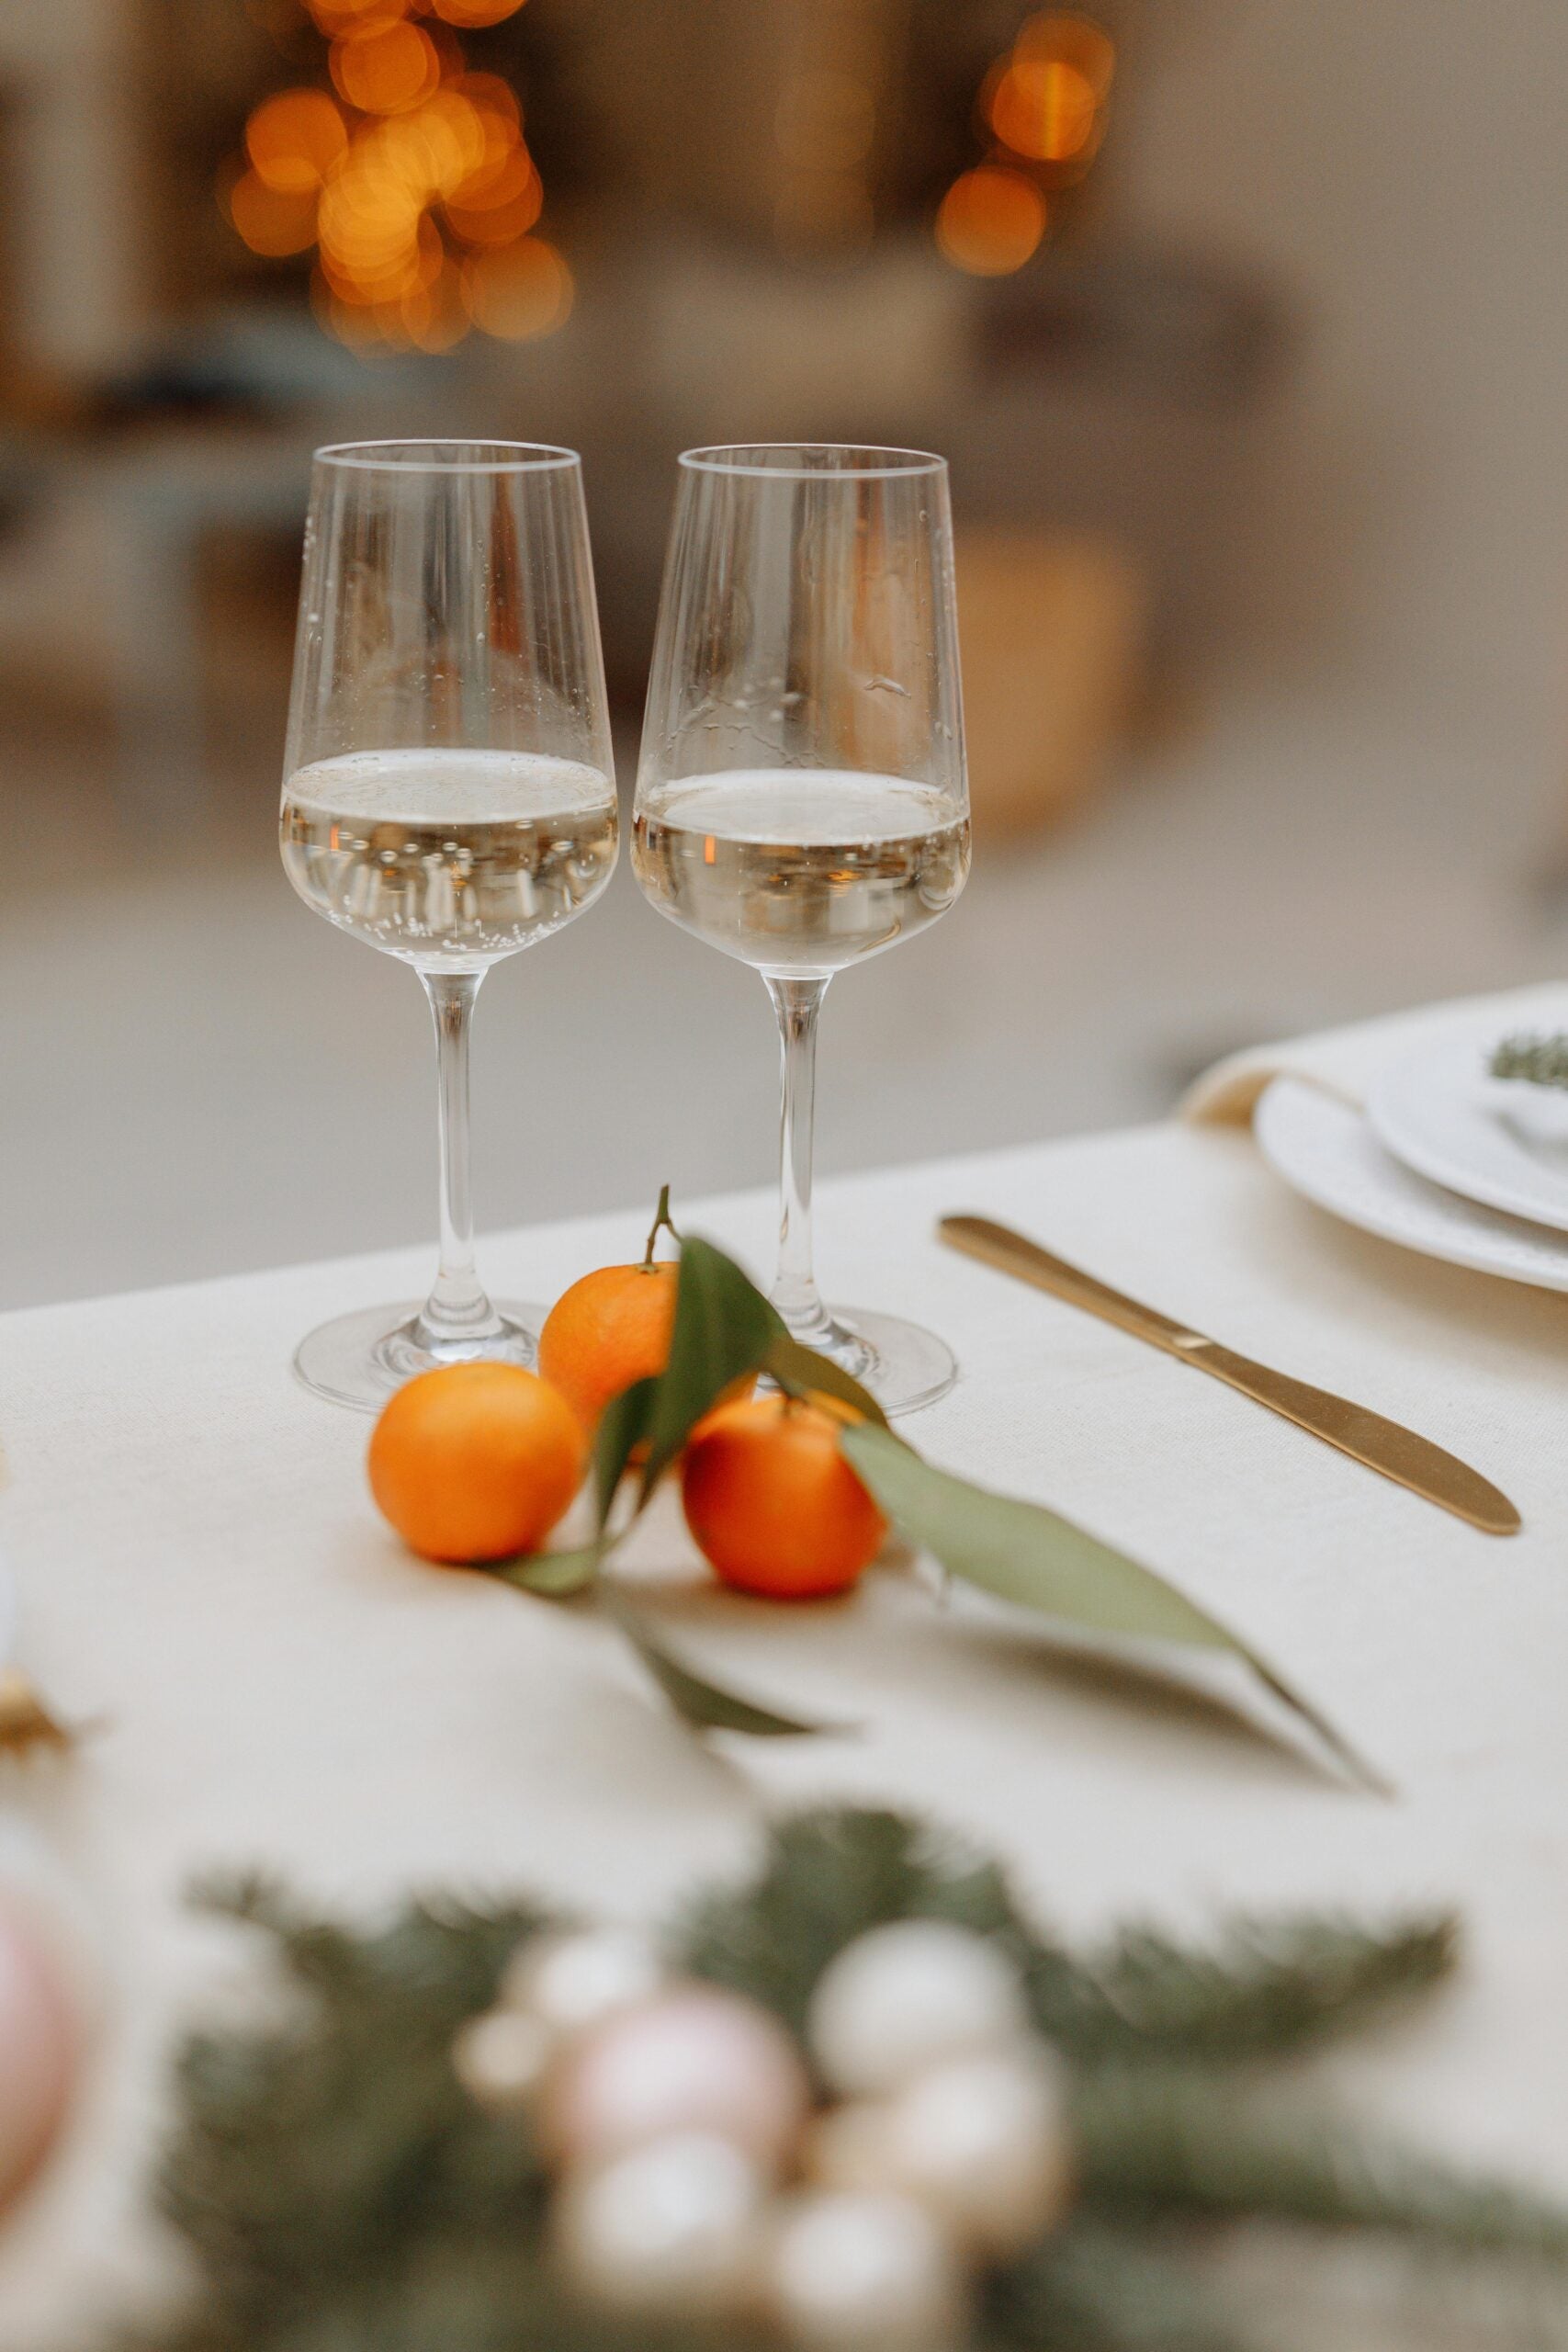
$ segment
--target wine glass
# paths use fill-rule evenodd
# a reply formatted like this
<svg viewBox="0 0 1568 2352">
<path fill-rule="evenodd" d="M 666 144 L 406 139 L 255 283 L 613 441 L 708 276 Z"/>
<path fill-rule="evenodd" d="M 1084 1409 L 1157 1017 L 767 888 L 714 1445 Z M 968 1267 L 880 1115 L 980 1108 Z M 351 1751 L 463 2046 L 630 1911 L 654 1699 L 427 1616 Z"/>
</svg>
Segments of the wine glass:
<svg viewBox="0 0 1568 2352">
<path fill-rule="evenodd" d="M 909 1410 L 944 1394 L 957 1374 L 950 1349 L 923 1329 L 882 1313 L 826 1308 L 814 1282 L 810 1214 L 815 1036 L 820 1003 L 836 971 L 913 937 L 951 908 L 968 875 L 970 842 L 946 462 L 925 453 L 855 447 L 768 445 L 697 450 L 682 457 L 641 749 L 632 858 L 642 892 L 670 920 L 762 974 L 779 1018 L 783 1060 L 781 1250 L 773 1299 L 792 1334 L 861 1378 L 888 1410 Z"/>
<path fill-rule="evenodd" d="M 441 1182 L 439 1271 L 425 1303 L 369 1309 L 330 1321 L 304 1339 L 294 1362 L 306 1385 L 334 1402 L 374 1410 L 409 1376 L 437 1365 L 482 1357 L 532 1364 L 542 1310 L 489 1300 L 476 1275 L 469 1184 L 468 1042 L 474 1001 L 490 967 L 558 931 L 600 896 L 616 862 L 617 820 L 608 718 L 579 457 L 570 450 L 520 443 L 426 440 L 346 445 L 317 452 L 307 528 L 280 825 L 282 861 L 295 889 L 316 913 L 417 970 L 431 1004 L 437 1039 Z"/>
</svg>

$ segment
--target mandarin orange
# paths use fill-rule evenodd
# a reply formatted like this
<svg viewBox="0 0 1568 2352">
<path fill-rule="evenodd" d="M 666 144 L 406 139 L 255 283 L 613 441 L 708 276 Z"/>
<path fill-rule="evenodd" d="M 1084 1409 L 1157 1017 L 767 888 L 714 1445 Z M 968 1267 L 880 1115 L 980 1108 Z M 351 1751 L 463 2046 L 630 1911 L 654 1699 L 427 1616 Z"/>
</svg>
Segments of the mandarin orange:
<svg viewBox="0 0 1568 2352">
<path fill-rule="evenodd" d="M 739 1589 L 772 1598 L 816 1599 L 844 1590 L 855 1583 L 885 1541 L 888 1523 L 837 1444 L 846 1409 L 829 1400 L 808 1404 L 773 1394 L 716 1408 L 695 1431 L 684 1457 L 682 1500 L 691 1533 L 722 1581 Z"/>
<path fill-rule="evenodd" d="M 608 1401 L 637 1381 L 661 1373 L 668 1360 L 674 1317 L 679 1268 L 674 1261 L 601 1267 L 579 1279 L 558 1299 L 540 1331 L 538 1368 L 568 1401 L 591 1436 Z"/>
<path fill-rule="evenodd" d="M 585 1472 L 587 1443 L 581 1421 L 565 1398 L 544 1379 L 516 1365 L 480 1361 L 441 1367 L 419 1375 L 395 1393 L 378 1420 L 370 1443 L 367 1471 L 377 1506 L 413 1551 L 434 1562 L 457 1564 L 491 1560 L 536 1549 L 569 1508 Z"/>
</svg>

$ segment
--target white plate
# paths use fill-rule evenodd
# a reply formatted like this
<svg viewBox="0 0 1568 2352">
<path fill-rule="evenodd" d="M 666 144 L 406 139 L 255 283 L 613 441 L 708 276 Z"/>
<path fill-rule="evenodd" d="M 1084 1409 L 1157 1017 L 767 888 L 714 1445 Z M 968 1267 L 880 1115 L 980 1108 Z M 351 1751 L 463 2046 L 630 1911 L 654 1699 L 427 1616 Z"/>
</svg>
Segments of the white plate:
<svg viewBox="0 0 1568 2352">
<path fill-rule="evenodd" d="M 1267 1087 L 1255 1114 L 1254 1133 L 1265 1159 L 1297 1193 L 1356 1227 L 1436 1259 L 1533 1285 L 1568 1292 L 1568 1238 L 1466 1201 L 1416 1174 L 1385 1150 L 1360 1111 L 1302 1080 L 1280 1076 Z"/>
<path fill-rule="evenodd" d="M 1400 1056 L 1379 1073 L 1367 1093 L 1367 1117 L 1382 1144 L 1414 1171 L 1477 1203 L 1568 1233 L 1568 1091 L 1491 1079 L 1486 1062 L 1500 1035 L 1495 1023 L 1483 1031 L 1468 1028 Z"/>
</svg>

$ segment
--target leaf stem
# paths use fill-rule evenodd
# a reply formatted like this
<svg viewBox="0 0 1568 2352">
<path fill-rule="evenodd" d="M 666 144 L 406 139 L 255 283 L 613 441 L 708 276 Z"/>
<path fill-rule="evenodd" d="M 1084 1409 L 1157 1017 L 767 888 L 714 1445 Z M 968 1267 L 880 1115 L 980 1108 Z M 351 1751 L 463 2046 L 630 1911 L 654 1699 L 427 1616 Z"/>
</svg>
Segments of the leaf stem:
<svg viewBox="0 0 1568 2352">
<path fill-rule="evenodd" d="M 648 1237 L 642 1265 L 647 1270 L 651 1270 L 655 1262 L 655 1252 L 660 1230 L 668 1231 L 678 1249 L 681 1244 L 681 1237 L 671 1217 L 670 1204 L 671 1186 L 666 1182 L 660 1190 L 654 1221 Z"/>
</svg>

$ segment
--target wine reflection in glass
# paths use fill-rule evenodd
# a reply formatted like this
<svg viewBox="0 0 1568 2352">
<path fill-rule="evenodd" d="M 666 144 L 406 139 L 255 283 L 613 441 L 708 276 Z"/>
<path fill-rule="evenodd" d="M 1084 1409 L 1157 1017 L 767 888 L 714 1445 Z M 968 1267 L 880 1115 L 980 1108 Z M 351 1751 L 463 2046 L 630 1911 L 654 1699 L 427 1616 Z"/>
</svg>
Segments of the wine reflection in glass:
<svg viewBox="0 0 1568 2352">
<path fill-rule="evenodd" d="M 682 458 L 639 763 L 633 856 L 641 890 L 671 921 L 762 974 L 777 1012 L 783 1050 L 781 1246 L 773 1301 L 792 1333 L 858 1376 L 890 1411 L 912 1409 L 942 1395 L 956 1376 L 952 1351 L 923 1328 L 881 1313 L 826 1307 L 814 1279 L 810 1211 L 815 1038 L 819 1007 L 836 972 L 916 936 L 952 907 L 968 876 L 970 831 L 953 582 L 952 530 L 946 462 L 920 452 L 814 445 L 766 445 L 696 450 Z"/>
<path fill-rule="evenodd" d="M 438 1045 L 440 1176 L 439 1272 L 425 1303 L 366 1309 L 322 1325 L 300 1343 L 295 1366 L 309 1387 L 339 1403 L 372 1410 L 412 1374 L 479 1356 L 532 1364 L 542 1310 L 490 1300 L 476 1275 L 469 1178 L 468 1048 L 472 1007 L 491 966 L 548 937 L 588 908 L 605 888 L 617 856 L 617 820 L 606 701 L 579 458 L 570 450 L 504 442 L 405 441 L 326 448 L 316 455 L 306 541 L 280 825 L 282 861 L 299 896 L 336 927 L 414 967 L 430 1001 Z"/>
</svg>

